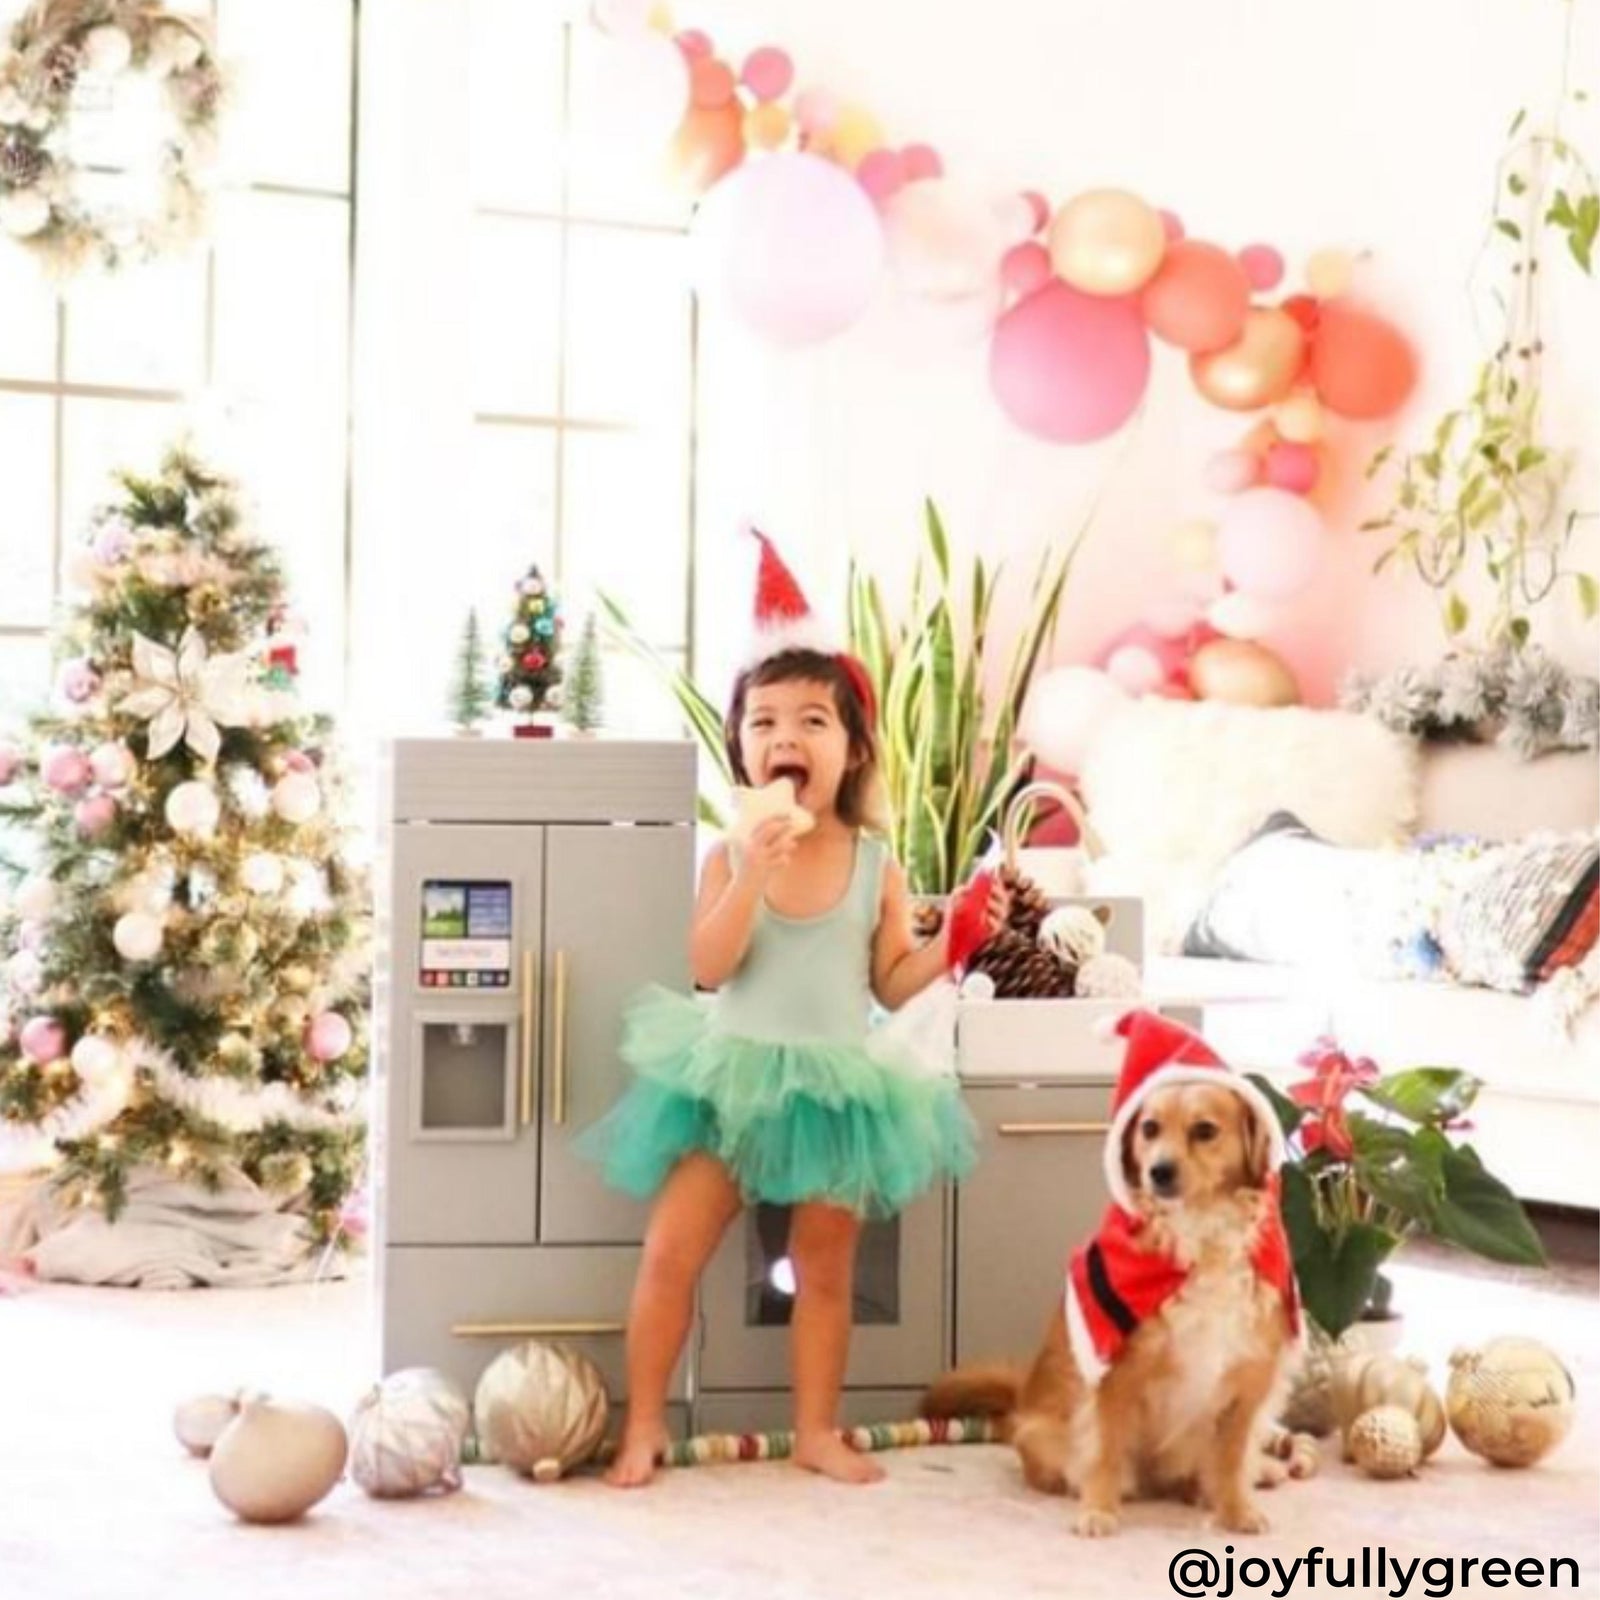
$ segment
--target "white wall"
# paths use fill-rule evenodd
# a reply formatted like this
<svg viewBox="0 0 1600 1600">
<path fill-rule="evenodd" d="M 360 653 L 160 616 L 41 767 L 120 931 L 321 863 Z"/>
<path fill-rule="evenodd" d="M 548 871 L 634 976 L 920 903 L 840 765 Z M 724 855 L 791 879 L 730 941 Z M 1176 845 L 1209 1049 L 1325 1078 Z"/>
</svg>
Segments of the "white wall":
<svg viewBox="0 0 1600 1600">
<path fill-rule="evenodd" d="M 1406 420 L 1417 430 L 1461 394 L 1479 356 L 1465 284 L 1486 223 L 1500 141 L 1517 106 L 1553 102 L 1565 0 L 989 0 L 982 7 L 906 0 L 769 0 L 677 7 L 679 25 L 705 25 L 728 54 L 775 41 L 795 55 L 801 78 L 859 98 L 882 118 L 894 143 L 928 139 L 952 166 L 1061 198 L 1089 186 L 1123 185 L 1181 213 L 1192 233 L 1235 247 L 1263 238 L 1284 250 L 1293 276 L 1312 250 L 1332 243 L 1371 251 L 1394 313 L 1423 350 L 1426 377 Z M 1145 413 L 1120 437 L 1069 449 L 1028 440 L 1008 425 L 987 392 L 982 346 L 909 356 L 887 313 L 817 352 L 779 355 L 712 321 L 704 350 L 701 479 L 702 616 L 742 621 L 747 555 L 728 532 L 741 514 L 754 513 L 803 554 L 803 570 L 837 601 L 845 551 L 854 549 L 888 572 L 905 566 L 919 533 L 921 496 L 935 496 L 958 544 L 1014 554 L 1016 571 L 1031 569 L 1039 543 L 1072 528 L 1098 494 L 1101 510 L 1067 601 L 1058 658 L 1086 658 L 1170 573 L 1163 543 L 1174 523 L 1213 508 L 1199 481 L 1204 457 L 1248 425 L 1202 403 L 1173 352 L 1160 347 Z M 1354 514 L 1337 533 L 1324 579 L 1288 610 L 1274 639 L 1319 699 L 1347 666 L 1436 656 L 1442 641 L 1421 585 L 1368 577 L 1378 546 L 1354 532 Z M 1600 508 L 1600 287 L 1562 267 L 1549 321 L 1552 430 L 1590 447 L 1579 498 Z M 1592 664 L 1600 634 L 1566 600 L 1546 620 L 1545 635 L 1571 661 Z M 1579 0 L 1576 78 L 1600 93 L 1600 5 Z M 1338 438 L 1347 469 L 1358 476 L 1375 436 L 1346 426 Z M 1571 125 L 1593 159 L 1600 156 L 1600 127 L 1592 104 Z M 1574 553 L 1600 571 L 1600 524 L 1589 523 Z M 705 632 L 702 653 L 712 667 L 727 656 Z"/>
</svg>

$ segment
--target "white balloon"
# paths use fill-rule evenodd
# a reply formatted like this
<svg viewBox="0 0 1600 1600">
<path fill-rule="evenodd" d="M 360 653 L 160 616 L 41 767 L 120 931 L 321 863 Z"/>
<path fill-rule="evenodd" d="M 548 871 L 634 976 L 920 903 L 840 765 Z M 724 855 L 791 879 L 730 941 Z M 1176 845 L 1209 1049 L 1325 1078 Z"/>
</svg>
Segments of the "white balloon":
<svg viewBox="0 0 1600 1600">
<path fill-rule="evenodd" d="M 1161 662 L 1152 651 L 1140 645 L 1124 645 L 1115 650 L 1106 661 L 1106 673 L 1122 689 L 1132 696 L 1142 696 L 1163 682 L 1164 674 Z"/>
<path fill-rule="evenodd" d="M 175 831 L 197 837 L 207 838 L 214 834 L 220 817 L 220 802 L 215 790 L 207 782 L 191 780 L 177 786 L 169 795 L 165 807 L 166 820 Z"/>
<path fill-rule="evenodd" d="M 130 912 L 119 918 L 113 929 L 113 943 L 120 956 L 131 962 L 143 962 L 151 960 L 160 952 L 164 937 L 163 925 L 157 918 L 142 912 Z"/>
<path fill-rule="evenodd" d="M 892 197 L 885 211 L 885 227 L 890 263 L 897 278 L 911 292 L 941 299 L 966 297 L 981 293 L 997 280 L 1001 258 L 1011 241 L 1012 222 L 989 194 L 961 179 L 942 177 L 909 183 Z"/>
<path fill-rule="evenodd" d="M 1021 738 L 1050 766 L 1069 775 L 1078 773 L 1104 726 L 1129 703 L 1126 694 L 1106 673 L 1089 668 L 1069 666 L 1046 672 L 1033 681 L 1021 719 Z"/>
<path fill-rule="evenodd" d="M 1245 640 L 1256 640 L 1268 631 L 1273 620 L 1273 607 L 1259 597 L 1242 591 L 1230 591 L 1217 598 L 1208 609 L 1207 619 L 1217 631 L 1230 637 Z"/>
<path fill-rule="evenodd" d="M 280 778 L 273 788 L 271 798 L 272 809 L 280 818 L 293 824 L 303 824 L 316 816 L 321 808 L 322 800 L 320 788 L 315 777 L 306 773 L 289 773 Z"/>
</svg>

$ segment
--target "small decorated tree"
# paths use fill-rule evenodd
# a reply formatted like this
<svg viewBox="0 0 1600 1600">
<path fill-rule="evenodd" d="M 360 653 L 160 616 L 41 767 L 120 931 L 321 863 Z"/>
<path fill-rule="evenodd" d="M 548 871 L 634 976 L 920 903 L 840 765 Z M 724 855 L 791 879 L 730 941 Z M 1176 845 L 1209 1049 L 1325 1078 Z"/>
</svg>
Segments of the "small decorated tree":
<svg viewBox="0 0 1600 1600">
<path fill-rule="evenodd" d="M 601 724 L 603 709 L 603 688 L 599 641 L 595 616 L 591 612 L 586 618 L 574 656 L 567 686 L 565 714 L 571 725 L 580 732 L 591 733 Z"/>
<path fill-rule="evenodd" d="M 33 840 L 31 871 L 14 889 L 0 931 L 0 1164 L 52 1168 L 67 1203 L 98 1204 L 114 1220 L 139 1172 L 215 1188 L 242 1175 L 306 1214 L 309 1246 L 330 1236 L 363 1162 L 368 946 L 365 879 L 346 857 L 330 723 L 298 709 L 294 681 L 298 670 L 277 554 L 249 526 L 233 485 L 180 452 L 151 480 L 124 474 L 122 499 L 97 511 L 72 573 L 86 597 L 58 626 L 55 704 L 33 718 L 22 742 L 0 744 L 0 811 Z"/>
<path fill-rule="evenodd" d="M 519 731 L 549 731 L 532 722 L 535 713 L 558 706 L 562 672 L 558 660 L 563 625 L 558 601 L 535 563 L 516 584 L 512 614 L 503 634 L 495 704 L 519 717 Z"/>
<path fill-rule="evenodd" d="M 476 607 L 469 609 L 459 646 L 451 688 L 450 713 L 457 732 L 475 733 L 489 706 L 490 700 L 486 677 L 486 661 Z"/>
</svg>

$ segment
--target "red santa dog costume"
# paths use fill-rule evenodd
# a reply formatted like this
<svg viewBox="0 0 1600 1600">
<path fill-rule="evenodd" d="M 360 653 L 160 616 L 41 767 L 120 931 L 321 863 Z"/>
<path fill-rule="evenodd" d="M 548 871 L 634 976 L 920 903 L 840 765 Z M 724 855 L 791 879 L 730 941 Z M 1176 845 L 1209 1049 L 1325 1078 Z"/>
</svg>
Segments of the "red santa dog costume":
<svg viewBox="0 0 1600 1600">
<path fill-rule="evenodd" d="M 1088 1382 L 1096 1382 L 1136 1328 L 1182 1289 L 1189 1272 L 1173 1259 L 1146 1248 L 1140 1238 L 1146 1226 L 1137 1213 L 1123 1168 L 1124 1138 L 1150 1095 L 1158 1089 L 1187 1082 L 1223 1085 L 1246 1101 L 1267 1133 L 1270 1149 L 1269 1203 L 1253 1245 L 1252 1261 L 1258 1275 L 1282 1293 L 1292 1335 L 1300 1337 L 1300 1313 L 1291 1256 L 1278 1205 L 1278 1171 L 1285 1153 L 1281 1127 L 1270 1102 L 1251 1082 L 1230 1070 L 1198 1034 L 1152 1012 L 1140 1010 L 1126 1013 L 1114 1027 L 1127 1044 L 1103 1152 L 1104 1172 L 1112 1200 L 1094 1237 L 1073 1253 L 1068 1268 L 1065 1297 L 1066 1328 L 1075 1361 Z"/>
</svg>

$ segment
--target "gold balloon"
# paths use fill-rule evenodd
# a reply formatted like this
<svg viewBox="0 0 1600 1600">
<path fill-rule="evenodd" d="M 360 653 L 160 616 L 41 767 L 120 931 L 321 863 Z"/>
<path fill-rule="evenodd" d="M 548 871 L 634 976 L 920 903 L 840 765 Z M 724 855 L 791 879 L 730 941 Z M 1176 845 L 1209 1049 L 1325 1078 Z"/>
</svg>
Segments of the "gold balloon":
<svg viewBox="0 0 1600 1600">
<path fill-rule="evenodd" d="M 1190 357 L 1192 379 L 1204 397 L 1225 410 L 1254 411 L 1283 397 L 1301 371 L 1306 351 L 1306 338 L 1301 326 L 1288 313 L 1276 308 L 1254 307 L 1248 312 L 1243 333 L 1237 342 L 1219 351 Z"/>
<path fill-rule="evenodd" d="M 859 105 L 847 104 L 840 111 L 824 139 L 825 151 L 841 164 L 853 170 L 869 152 L 882 146 L 885 138 L 883 127 L 872 113 Z"/>
<path fill-rule="evenodd" d="M 1314 394 L 1307 392 L 1294 394 L 1281 401 L 1275 409 L 1273 418 L 1277 433 L 1285 441 L 1312 445 L 1322 439 L 1324 432 L 1324 420 L 1322 406 Z"/>
<path fill-rule="evenodd" d="M 1120 190 L 1094 190 L 1076 196 L 1059 209 L 1049 230 L 1048 243 L 1053 270 L 1067 283 L 1085 293 L 1110 296 L 1133 293 L 1150 280 L 1161 265 L 1166 249 L 1166 232 L 1159 215 L 1136 195 Z"/>
<path fill-rule="evenodd" d="M 744 129 L 747 143 L 762 149 L 776 149 L 783 145 L 791 132 L 792 120 L 787 108 L 775 102 L 757 104 L 745 113 Z"/>
<path fill-rule="evenodd" d="M 1347 250 L 1335 246 L 1316 251 L 1308 260 L 1306 270 L 1307 283 L 1311 293 L 1323 299 L 1334 298 L 1344 294 L 1349 290 L 1354 277 L 1355 257 Z"/>
<path fill-rule="evenodd" d="M 1194 653 L 1189 669 L 1190 684 L 1198 698 L 1246 706 L 1273 707 L 1297 704 L 1300 698 L 1298 684 L 1291 670 L 1275 653 L 1254 641 L 1226 638 L 1209 641 Z"/>
</svg>

